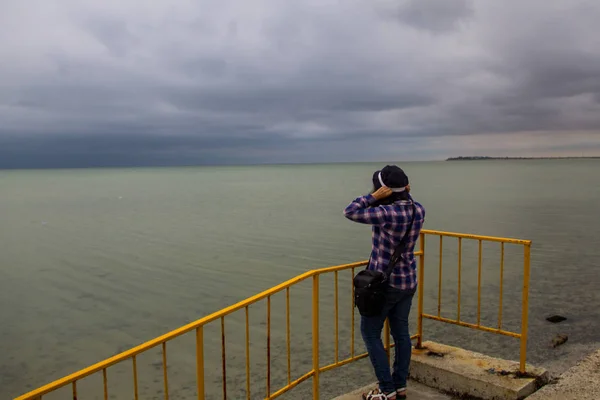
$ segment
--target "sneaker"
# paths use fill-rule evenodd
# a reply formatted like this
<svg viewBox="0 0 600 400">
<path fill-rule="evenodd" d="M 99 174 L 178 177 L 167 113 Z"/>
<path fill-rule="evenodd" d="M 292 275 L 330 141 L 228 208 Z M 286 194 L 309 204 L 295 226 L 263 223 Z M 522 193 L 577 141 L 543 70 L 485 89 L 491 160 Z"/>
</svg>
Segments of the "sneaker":
<svg viewBox="0 0 600 400">
<path fill-rule="evenodd" d="M 383 393 L 379 388 L 377 388 L 363 394 L 362 397 L 363 400 L 397 400 L 397 394 L 396 392 L 392 392 L 388 394 Z"/>
<path fill-rule="evenodd" d="M 406 400 L 407 398 L 406 392 L 406 388 L 396 389 L 396 400 Z"/>
</svg>

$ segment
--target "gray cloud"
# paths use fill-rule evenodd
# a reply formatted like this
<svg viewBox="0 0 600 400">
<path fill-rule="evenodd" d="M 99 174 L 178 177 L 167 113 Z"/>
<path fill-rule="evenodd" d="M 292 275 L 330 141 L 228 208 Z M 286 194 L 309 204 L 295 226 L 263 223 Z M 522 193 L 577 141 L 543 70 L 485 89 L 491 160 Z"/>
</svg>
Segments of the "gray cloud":
<svg viewBox="0 0 600 400">
<path fill-rule="evenodd" d="M 112 56 L 117 57 L 123 57 L 127 56 L 129 50 L 140 44 L 141 39 L 132 33 L 129 28 L 126 20 L 105 18 L 99 18 L 92 15 L 85 23 L 85 29 L 89 32 L 101 43 L 106 47 Z"/>
<path fill-rule="evenodd" d="M 454 153 L 453 138 L 469 137 L 483 149 L 491 149 L 480 136 L 535 131 L 543 140 L 532 152 L 579 151 L 578 144 L 600 143 L 600 51 L 597 45 L 600 4 L 567 0 L 549 2 L 412 0 L 332 3 L 258 0 L 249 4 L 232 1 L 215 2 L 156 1 L 151 4 L 137 0 L 99 3 L 85 0 L 48 0 L 33 8 L 17 0 L 6 0 L 0 7 L 0 167 L 219 163 L 331 161 L 401 158 L 443 158 Z M 494 141 L 497 152 L 516 150 Z M 578 143 L 563 141 L 577 131 Z"/>
<path fill-rule="evenodd" d="M 468 21 L 473 15 L 473 8 L 472 1 L 466 0 L 431 0 L 427 1 L 413 0 L 399 2 L 397 14 L 400 22 L 409 26 L 438 33 L 452 31 L 458 28 L 461 22 Z"/>
</svg>

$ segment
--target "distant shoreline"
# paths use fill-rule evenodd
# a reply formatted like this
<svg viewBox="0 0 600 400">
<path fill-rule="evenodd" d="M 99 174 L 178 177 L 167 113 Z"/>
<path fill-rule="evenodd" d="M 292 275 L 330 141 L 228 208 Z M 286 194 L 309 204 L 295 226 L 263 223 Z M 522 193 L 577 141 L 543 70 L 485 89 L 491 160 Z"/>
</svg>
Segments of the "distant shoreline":
<svg viewBox="0 0 600 400">
<path fill-rule="evenodd" d="M 545 160 L 568 159 L 600 159 L 600 156 L 576 156 L 554 157 L 499 157 L 477 156 L 462 156 L 458 157 L 451 157 L 446 159 L 446 161 L 468 161 L 491 160 Z"/>
</svg>

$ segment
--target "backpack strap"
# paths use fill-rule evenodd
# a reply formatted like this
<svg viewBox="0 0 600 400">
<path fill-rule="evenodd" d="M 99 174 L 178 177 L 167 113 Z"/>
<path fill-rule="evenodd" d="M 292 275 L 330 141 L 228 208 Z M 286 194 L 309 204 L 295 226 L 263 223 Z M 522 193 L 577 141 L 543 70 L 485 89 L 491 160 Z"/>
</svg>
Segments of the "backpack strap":
<svg viewBox="0 0 600 400">
<path fill-rule="evenodd" d="M 412 229 L 416 213 L 416 207 L 413 201 L 411 201 L 412 207 L 412 217 L 410 222 L 400 242 L 396 247 L 391 257 L 387 267 L 384 272 L 385 278 L 387 280 L 398 262 L 400 258 L 402 258 L 406 248 L 406 240 Z"/>
</svg>

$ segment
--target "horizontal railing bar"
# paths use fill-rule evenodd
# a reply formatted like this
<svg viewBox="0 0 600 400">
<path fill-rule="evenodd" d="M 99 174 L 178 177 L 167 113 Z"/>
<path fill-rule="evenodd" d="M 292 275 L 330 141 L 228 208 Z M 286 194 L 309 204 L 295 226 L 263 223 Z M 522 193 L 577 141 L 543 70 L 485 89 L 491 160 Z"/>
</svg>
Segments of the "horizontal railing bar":
<svg viewBox="0 0 600 400">
<path fill-rule="evenodd" d="M 325 372 L 348 364 L 362 359 L 368 357 L 368 353 L 366 352 L 359 355 L 349 358 L 345 360 L 339 361 L 337 363 L 333 363 L 329 365 L 322 367 L 318 368 L 320 372 Z"/>
<path fill-rule="evenodd" d="M 423 229 L 421 232 L 428 235 L 436 235 L 441 236 L 461 238 L 488 241 L 507 243 L 511 244 L 528 245 L 532 244 L 531 240 L 526 240 L 511 238 L 498 237 L 479 235 L 467 234 L 451 232 L 433 230 L 429 230 Z"/>
<path fill-rule="evenodd" d="M 499 329 L 486 327 L 481 325 L 473 324 L 461 321 L 454 320 L 442 317 L 438 317 L 433 315 L 427 314 L 422 314 L 423 318 L 425 318 L 438 321 L 457 325 L 474 329 L 503 335 L 516 338 L 521 338 L 521 334 L 516 333 Z"/>
<path fill-rule="evenodd" d="M 270 395 L 267 399 L 273 399 L 278 397 L 310 378 L 314 375 L 314 370 L 311 370 L 311 371 L 299 378 L 293 381 L 289 384 L 275 392 Z"/>
</svg>

